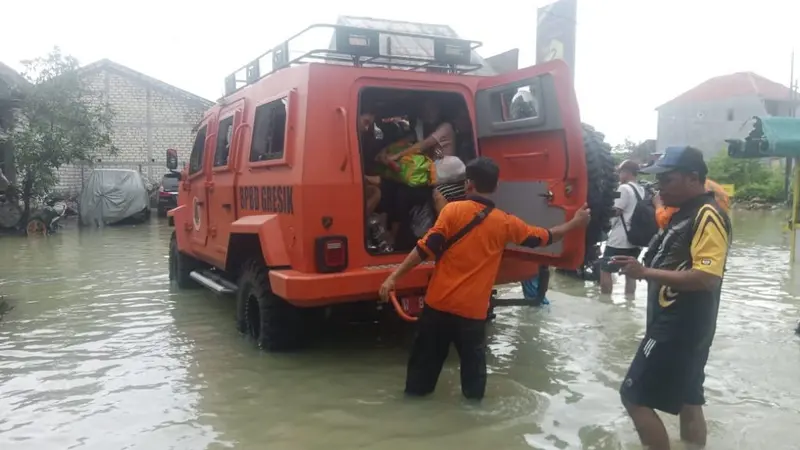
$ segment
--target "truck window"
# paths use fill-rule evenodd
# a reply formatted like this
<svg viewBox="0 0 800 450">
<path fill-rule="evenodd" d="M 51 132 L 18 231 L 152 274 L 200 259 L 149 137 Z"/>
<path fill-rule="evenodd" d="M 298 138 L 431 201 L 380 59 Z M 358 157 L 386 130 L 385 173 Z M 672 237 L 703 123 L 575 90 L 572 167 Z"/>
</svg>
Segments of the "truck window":
<svg viewBox="0 0 800 450">
<path fill-rule="evenodd" d="M 189 174 L 193 174 L 202 170 L 203 166 L 203 157 L 204 155 L 207 127 L 203 126 L 197 133 L 196 137 L 190 157 Z"/>
<path fill-rule="evenodd" d="M 252 144 L 250 158 L 251 162 L 281 159 L 284 155 L 286 120 L 286 98 L 264 104 L 256 108 Z"/>
<path fill-rule="evenodd" d="M 233 123 L 234 117 L 230 116 L 220 121 L 214 160 L 214 167 L 226 166 L 228 162 L 233 131 Z"/>
</svg>

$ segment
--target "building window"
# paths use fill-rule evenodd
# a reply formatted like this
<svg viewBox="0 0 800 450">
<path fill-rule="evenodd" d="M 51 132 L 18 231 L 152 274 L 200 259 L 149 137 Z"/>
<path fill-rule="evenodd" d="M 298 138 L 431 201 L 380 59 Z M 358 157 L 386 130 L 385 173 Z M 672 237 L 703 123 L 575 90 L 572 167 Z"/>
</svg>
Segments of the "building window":
<svg viewBox="0 0 800 450">
<path fill-rule="evenodd" d="M 778 101 L 770 100 L 765 100 L 764 103 L 765 109 L 767 113 L 768 114 L 772 116 L 778 116 L 779 114 L 779 103 Z"/>
<path fill-rule="evenodd" d="M 283 98 L 260 106 L 256 109 L 250 160 L 252 162 L 275 160 L 283 158 L 284 154 L 287 112 L 286 107 L 287 99 Z"/>
<path fill-rule="evenodd" d="M 735 119 L 734 110 L 735 109 L 729 108 L 727 111 L 727 121 L 732 121 Z"/>
<path fill-rule="evenodd" d="M 203 167 L 203 157 L 204 155 L 207 127 L 203 126 L 197 133 L 190 157 L 189 174 L 193 174 L 201 171 Z"/>
<path fill-rule="evenodd" d="M 229 157 L 233 131 L 233 123 L 234 117 L 230 116 L 220 121 L 219 123 L 214 162 L 214 167 L 227 166 Z"/>
</svg>

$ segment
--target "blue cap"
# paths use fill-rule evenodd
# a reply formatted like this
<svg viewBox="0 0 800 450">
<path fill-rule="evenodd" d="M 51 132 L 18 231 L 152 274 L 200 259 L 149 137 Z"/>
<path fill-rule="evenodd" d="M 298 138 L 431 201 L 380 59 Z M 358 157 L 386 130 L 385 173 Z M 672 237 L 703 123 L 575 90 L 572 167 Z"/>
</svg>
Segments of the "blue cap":
<svg viewBox="0 0 800 450">
<path fill-rule="evenodd" d="M 705 176 L 708 170 L 701 151 L 693 147 L 687 146 L 675 146 L 666 148 L 663 154 L 655 163 L 648 167 L 640 170 L 641 173 L 652 174 L 659 174 L 673 171 L 690 172 L 698 173 L 698 175 Z"/>
</svg>

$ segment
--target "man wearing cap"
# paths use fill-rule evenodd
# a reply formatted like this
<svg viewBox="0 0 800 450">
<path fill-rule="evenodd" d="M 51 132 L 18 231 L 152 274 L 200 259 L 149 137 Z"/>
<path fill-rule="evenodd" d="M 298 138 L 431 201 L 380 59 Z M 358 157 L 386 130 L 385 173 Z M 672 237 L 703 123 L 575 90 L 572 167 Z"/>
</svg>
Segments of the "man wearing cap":
<svg viewBox="0 0 800 450">
<path fill-rule="evenodd" d="M 621 267 L 623 274 L 648 281 L 647 324 L 646 331 L 620 389 L 623 404 L 633 420 L 642 444 L 652 450 L 670 449 L 669 441 L 665 428 L 655 410 L 680 416 L 681 439 L 693 445 L 705 446 L 707 432 L 702 406 L 705 402 L 703 387 L 705 366 L 715 331 L 722 282 L 731 236 L 731 226 L 728 216 L 705 187 L 707 167 L 699 150 L 692 147 L 671 147 L 666 150 L 662 158 L 641 172 L 655 174 L 660 185 L 661 199 L 666 206 L 678 208 L 647 250 L 643 264 L 629 256 L 616 256 L 613 261 Z"/>
</svg>

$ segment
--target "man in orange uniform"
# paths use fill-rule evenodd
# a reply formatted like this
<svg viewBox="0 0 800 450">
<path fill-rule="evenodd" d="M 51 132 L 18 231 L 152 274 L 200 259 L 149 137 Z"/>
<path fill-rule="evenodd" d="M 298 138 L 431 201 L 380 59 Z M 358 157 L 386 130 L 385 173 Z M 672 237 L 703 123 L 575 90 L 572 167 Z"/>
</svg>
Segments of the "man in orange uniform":
<svg viewBox="0 0 800 450">
<path fill-rule="evenodd" d="M 489 158 L 477 158 L 466 166 L 466 184 L 467 200 L 448 203 L 443 208 L 435 224 L 396 270 L 387 279 L 380 288 L 380 295 L 385 301 L 394 289 L 396 281 L 427 258 L 434 257 L 437 263 L 426 294 L 426 305 L 419 319 L 419 330 L 409 358 L 405 391 L 407 395 L 423 396 L 433 392 L 451 343 L 455 345 L 460 358 L 462 392 L 465 397 L 478 400 L 484 397 L 486 383 L 485 328 L 490 296 L 506 244 L 513 243 L 529 247 L 545 246 L 561 239 L 571 230 L 585 227 L 591 214 L 584 204 L 569 222 L 548 229 L 531 226 L 514 216 L 495 209 L 493 203 L 487 196 L 496 190 L 499 177 L 499 167 Z"/>
<path fill-rule="evenodd" d="M 656 220 L 658 225 L 661 229 L 665 228 L 673 214 L 679 209 L 675 207 L 668 207 L 663 204 L 659 195 L 653 196 L 653 204 L 656 209 Z M 729 196 L 719 184 L 706 178 L 705 187 L 706 192 L 714 193 L 714 197 L 718 205 L 723 209 L 725 213 L 728 213 L 730 208 Z"/>
</svg>

